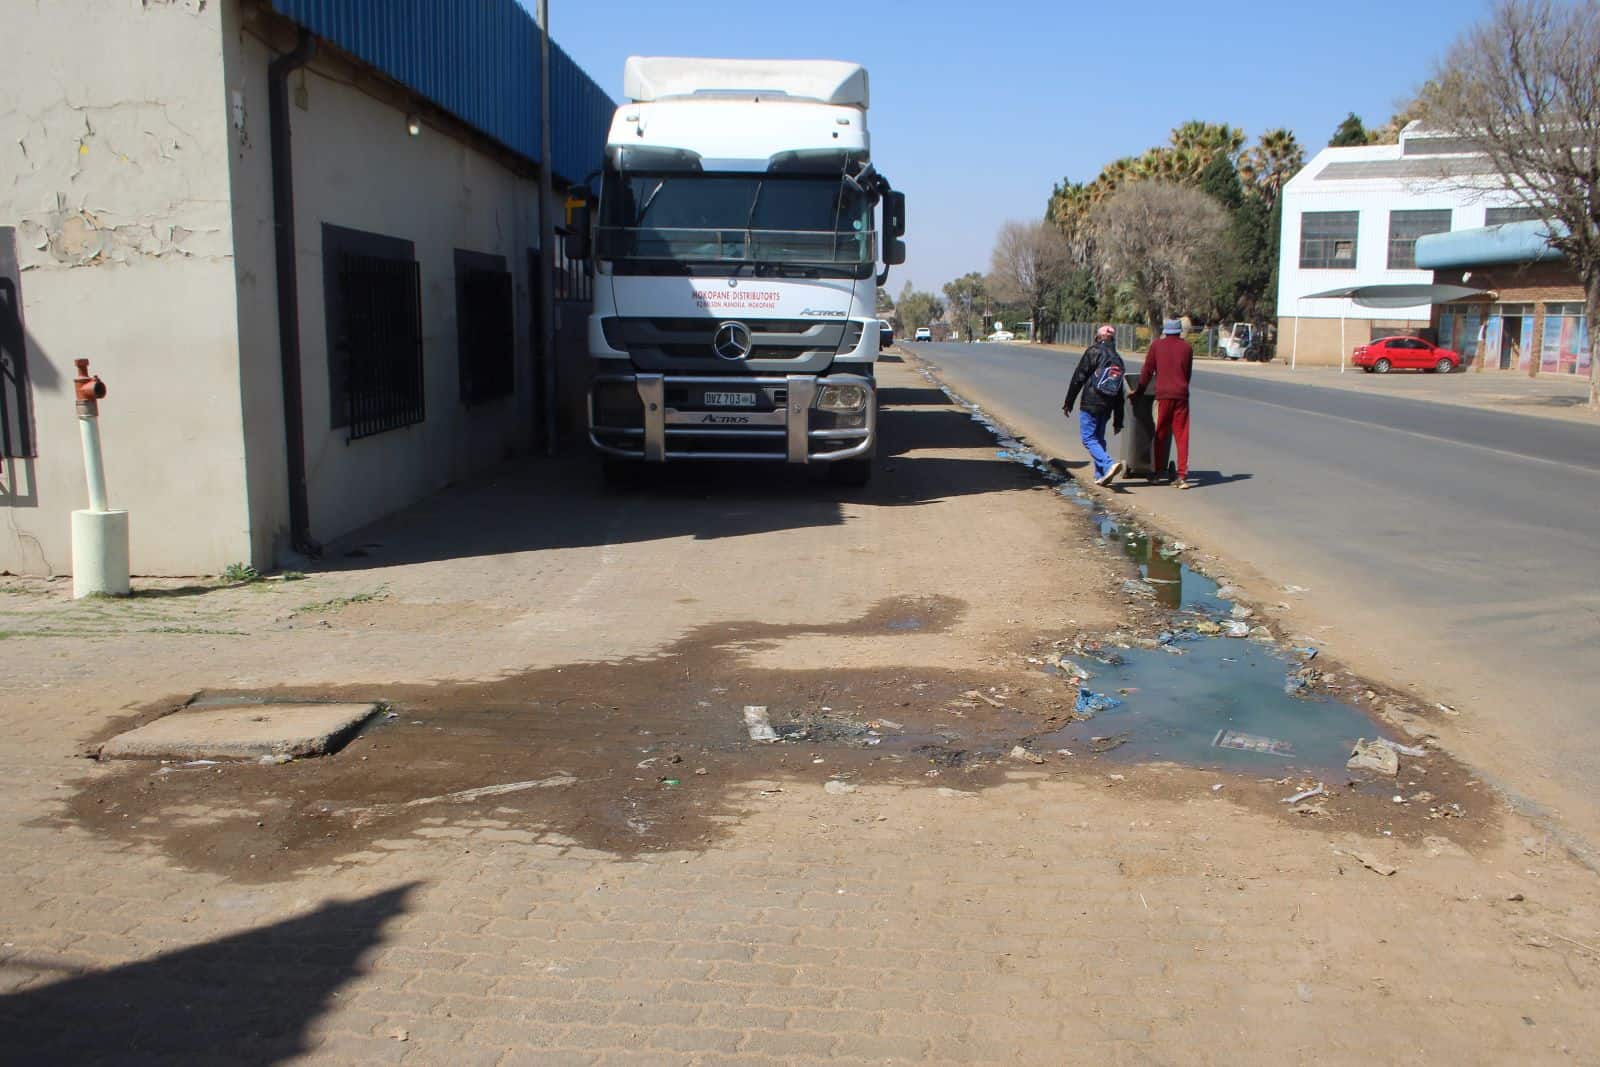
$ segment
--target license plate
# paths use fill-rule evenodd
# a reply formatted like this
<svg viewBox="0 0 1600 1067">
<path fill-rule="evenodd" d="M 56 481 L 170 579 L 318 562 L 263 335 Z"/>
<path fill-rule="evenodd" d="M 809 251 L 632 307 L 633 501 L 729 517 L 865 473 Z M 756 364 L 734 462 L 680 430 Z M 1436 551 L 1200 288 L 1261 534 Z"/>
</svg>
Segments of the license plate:
<svg viewBox="0 0 1600 1067">
<path fill-rule="evenodd" d="M 756 406 L 756 394 L 752 392 L 709 392 L 703 393 L 703 402 L 706 407 L 742 408 L 752 408 Z"/>
</svg>

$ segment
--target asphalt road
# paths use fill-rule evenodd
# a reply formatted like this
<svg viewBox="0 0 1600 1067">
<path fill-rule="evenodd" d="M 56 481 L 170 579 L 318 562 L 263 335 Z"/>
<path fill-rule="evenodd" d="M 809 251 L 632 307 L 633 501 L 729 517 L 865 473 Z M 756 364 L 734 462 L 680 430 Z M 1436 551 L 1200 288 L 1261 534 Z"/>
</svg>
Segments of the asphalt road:
<svg viewBox="0 0 1600 1067">
<path fill-rule="evenodd" d="M 1600 426 L 1251 378 L 1201 366 L 1194 375 L 1191 476 L 1200 486 L 1187 493 L 1133 482 L 1117 495 L 1227 559 L 1242 562 L 1274 582 L 1310 586 L 1311 617 L 1328 623 L 1329 639 L 1397 681 L 1462 707 L 1465 747 L 1512 789 L 1583 822 L 1593 845 L 1600 818 L 1593 786 L 1600 778 Z M 1060 406 L 1076 356 L 1015 345 L 919 344 L 910 349 L 939 368 L 942 379 L 1054 455 L 1087 459 Z"/>
</svg>

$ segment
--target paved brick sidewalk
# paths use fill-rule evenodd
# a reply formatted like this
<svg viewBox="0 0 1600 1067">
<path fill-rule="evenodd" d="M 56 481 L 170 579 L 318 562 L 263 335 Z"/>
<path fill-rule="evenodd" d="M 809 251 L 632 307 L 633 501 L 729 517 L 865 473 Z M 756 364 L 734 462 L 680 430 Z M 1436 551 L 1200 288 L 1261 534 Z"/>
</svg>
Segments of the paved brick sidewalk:
<svg viewBox="0 0 1600 1067">
<path fill-rule="evenodd" d="M 1 639 L 0 726 L 0 1026 L 7 1062 L 538 1064 L 1591 1062 L 1600 1042 L 1600 910 L 1593 876 L 1487 797 L 1462 820 L 1424 821 L 1417 815 L 1289 814 L 1274 781 L 1060 755 L 1002 773 L 923 765 L 825 790 L 844 762 L 828 745 L 789 744 L 780 773 L 742 774 L 635 767 L 661 722 L 646 708 L 621 752 L 593 752 L 589 771 L 626 802 L 578 812 L 558 805 L 563 788 L 440 804 L 361 836 L 330 816 L 293 852 L 277 833 L 287 819 L 316 824 L 323 797 L 288 768 L 252 768 L 261 790 L 207 796 L 209 768 L 105 767 L 80 758 L 82 745 L 158 696 L 205 688 L 409 681 L 454 697 L 427 714 L 440 742 L 398 771 L 424 792 L 440 768 L 491 785 L 489 753 L 465 747 L 486 728 L 464 713 L 487 698 L 476 681 L 536 664 L 572 670 L 586 657 L 615 661 L 619 676 L 646 670 L 687 629 L 755 617 L 797 629 L 727 640 L 770 683 L 851 669 L 905 678 L 890 706 L 920 715 L 920 671 L 1023 672 L 1029 639 L 1116 621 L 1123 570 L 1089 538 L 1078 511 L 1004 461 L 964 414 L 892 364 L 883 371 L 903 426 L 879 488 L 841 501 L 832 489 L 738 490 L 685 484 L 618 500 L 535 473 L 470 485 L 353 542 L 383 544 L 298 583 L 209 591 L 200 586 L 122 605 L 67 605 L 51 585 L 7 585 L 8 625 L 47 634 Z M 879 631 L 835 634 L 822 625 L 909 592 L 968 604 L 947 631 L 894 620 Z M 659 850 L 593 848 L 597 823 L 651 815 L 652 796 L 671 797 L 696 831 Z M 578 732 L 562 752 L 530 721 L 526 757 L 552 776 L 570 755 L 613 745 L 612 734 Z M 354 782 L 387 758 L 374 736 L 328 759 Z M 745 574 L 776 558 L 804 561 L 759 583 L 698 581 L 711 563 Z M 738 700 L 706 681 L 707 730 L 736 721 Z M 710 750 L 736 771 L 744 746 L 719 740 Z M 476 541 L 491 515 L 527 527 Z M 596 723 L 612 693 L 594 692 Z M 205 852 L 218 824 L 236 828 Z"/>
</svg>

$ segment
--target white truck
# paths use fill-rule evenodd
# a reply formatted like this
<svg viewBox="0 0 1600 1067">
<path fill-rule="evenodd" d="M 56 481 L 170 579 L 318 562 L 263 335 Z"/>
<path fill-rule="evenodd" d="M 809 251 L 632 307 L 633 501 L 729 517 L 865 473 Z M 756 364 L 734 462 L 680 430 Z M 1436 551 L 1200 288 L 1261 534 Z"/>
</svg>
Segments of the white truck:
<svg viewBox="0 0 1600 1067">
<path fill-rule="evenodd" d="M 705 459 L 820 464 L 838 481 L 860 485 L 870 478 L 878 428 L 874 367 L 881 339 L 875 297 L 890 265 L 904 263 L 904 199 L 872 165 L 866 121 L 869 79 L 861 65 L 831 61 L 770 61 L 631 57 L 624 70 L 625 104 L 617 110 L 609 133 L 596 218 L 581 209 L 575 219 L 575 254 L 595 261 L 594 301 L 587 342 L 595 373 L 589 392 L 588 435 L 612 474 L 630 465 Z"/>
</svg>

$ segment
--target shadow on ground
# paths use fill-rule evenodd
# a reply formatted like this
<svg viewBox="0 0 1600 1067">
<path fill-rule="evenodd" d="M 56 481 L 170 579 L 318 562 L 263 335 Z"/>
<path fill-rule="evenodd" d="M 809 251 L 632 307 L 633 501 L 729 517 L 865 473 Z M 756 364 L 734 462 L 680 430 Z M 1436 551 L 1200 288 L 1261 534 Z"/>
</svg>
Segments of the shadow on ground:
<svg viewBox="0 0 1600 1067">
<path fill-rule="evenodd" d="M 328 904 L 306 915 L 133 963 L 81 975 L 0 997 L 0 1020 L 5 1062 L 20 1064 L 264 1064 L 285 1061 L 310 1051 L 308 1029 L 329 1006 L 335 992 L 362 971 L 362 957 L 382 942 L 384 924 L 405 911 L 415 882 L 353 901 Z M 50 965 L 14 958 L 5 962 L 7 970 L 51 970 Z"/>
<path fill-rule="evenodd" d="M 320 569 L 356 569 L 561 548 L 637 543 L 690 536 L 703 541 L 790 529 L 843 526 L 847 521 L 842 502 L 871 506 L 914 506 L 962 496 L 1033 488 L 1037 484 L 1025 470 L 992 459 L 993 437 L 937 389 L 892 387 L 883 390 L 878 471 L 867 488 L 843 488 L 828 481 L 823 470 L 775 464 L 682 463 L 648 470 L 638 484 L 624 488 L 605 487 L 598 462 L 582 443 L 572 445 L 561 459 L 520 459 L 329 544 Z M 946 454 L 963 449 L 985 449 L 982 457 Z"/>
</svg>

